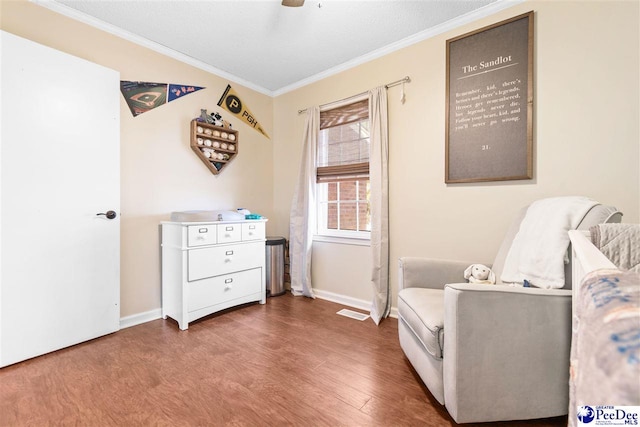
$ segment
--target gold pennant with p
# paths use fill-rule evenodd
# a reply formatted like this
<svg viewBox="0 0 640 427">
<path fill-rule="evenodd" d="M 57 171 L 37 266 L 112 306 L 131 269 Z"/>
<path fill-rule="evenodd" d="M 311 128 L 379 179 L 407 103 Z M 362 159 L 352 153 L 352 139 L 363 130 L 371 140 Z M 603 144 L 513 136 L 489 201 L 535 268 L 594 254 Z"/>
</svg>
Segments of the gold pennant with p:
<svg viewBox="0 0 640 427">
<path fill-rule="evenodd" d="M 232 89 L 230 85 L 228 85 L 217 105 L 222 107 L 229 111 L 244 122 L 265 136 L 270 139 L 269 135 L 265 132 L 257 120 L 247 107 L 242 102 L 236 92 Z"/>
</svg>

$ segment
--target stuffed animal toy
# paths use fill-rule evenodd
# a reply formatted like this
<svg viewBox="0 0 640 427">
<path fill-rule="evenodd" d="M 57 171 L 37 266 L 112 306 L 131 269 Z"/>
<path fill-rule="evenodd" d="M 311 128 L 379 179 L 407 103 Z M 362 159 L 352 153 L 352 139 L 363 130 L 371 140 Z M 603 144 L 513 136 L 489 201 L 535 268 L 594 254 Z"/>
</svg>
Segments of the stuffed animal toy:
<svg viewBox="0 0 640 427">
<path fill-rule="evenodd" d="M 199 121 L 206 123 L 213 124 L 214 120 L 212 117 L 207 114 L 207 110 L 205 109 L 201 109 L 201 113 L 199 117 Z"/>
<path fill-rule="evenodd" d="M 210 114 L 210 115 L 213 120 L 213 122 L 212 122 L 215 126 L 224 127 L 224 123 L 225 123 L 221 115 L 217 112 L 214 112 Z"/>
<path fill-rule="evenodd" d="M 484 265 L 480 264 L 471 264 L 464 272 L 464 278 L 469 280 L 470 283 L 487 284 L 495 284 L 495 280 L 496 281 L 494 272 L 488 267 Z"/>
<path fill-rule="evenodd" d="M 215 126 L 224 127 L 226 122 L 224 121 L 222 117 L 218 112 L 214 112 L 210 114 L 208 114 L 206 109 L 201 109 L 201 113 L 198 119 L 198 121 L 214 125 Z M 231 128 L 230 124 L 226 127 Z"/>
</svg>

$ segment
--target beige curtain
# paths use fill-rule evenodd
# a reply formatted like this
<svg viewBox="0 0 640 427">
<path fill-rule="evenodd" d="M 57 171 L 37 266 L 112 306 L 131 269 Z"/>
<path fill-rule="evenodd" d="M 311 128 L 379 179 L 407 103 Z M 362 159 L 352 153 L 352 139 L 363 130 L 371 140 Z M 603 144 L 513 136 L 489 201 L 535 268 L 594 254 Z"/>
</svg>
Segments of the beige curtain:
<svg viewBox="0 0 640 427">
<path fill-rule="evenodd" d="M 315 298 L 312 288 L 311 277 L 311 263 L 313 236 L 313 227 L 316 222 L 316 159 L 317 141 L 319 132 L 320 110 L 318 106 L 307 108 L 307 112 L 303 142 L 303 150 L 300 170 L 290 213 L 290 266 L 291 290 L 293 295 L 303 295 L 308 297 Z"/>
<path fill-rule="evenodd" d="M 389 315 L 390 307 L 389 276 L 389 229 L 388 220 L 389 212 L 388 189 L 388 128 L 387 97 L 386 88 L 382 86 L 372 89 L 369 93 L 370 143 L 370 171 L 369 169 L 371 192 L 370 200 L 371 218 L 371 246 L 373 266 L 372 271 L 372 283 L 374 291 L 374 296 L 370 313 L 373 320 L 376 324 L 380 324 L 381 319 Z"/>
</svg>

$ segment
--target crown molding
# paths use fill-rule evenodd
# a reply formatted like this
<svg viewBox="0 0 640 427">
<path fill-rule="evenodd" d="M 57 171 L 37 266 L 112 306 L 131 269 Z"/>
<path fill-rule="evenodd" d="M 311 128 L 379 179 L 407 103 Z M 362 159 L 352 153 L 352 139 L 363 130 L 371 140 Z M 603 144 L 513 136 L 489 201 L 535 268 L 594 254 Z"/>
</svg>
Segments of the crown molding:
<svg viewBox="0 0 640 427">
<path fill-rule="evenodd" d="M 497 0 L 497 1 L 428 29 L 366 54 L 294 83 L 274 91 L 272 96 L 276 97 L 319 81 L 386 55 L 436 36 L 459 27 L 522 3 L 527 0 Z"/>
<path fill-rule="evenodd" d="M 527 0 L 498 0 L 488 5 L 443 23 L 361 56 L 299 81 L 276 90 L 270 90 L 251 82 L 157 43 L 124 30 L 62 4 L 52 0 L 28 0 L 33 3 L 134 43 L 150 49 L 159 53 L 246 87 L 262 94 L 272 97 L 276 97 L 298 89 L 394 52 L 433 37 L 522 3 Z"/>
<path fill-rule="evenodd" d="M 273 97 L 273 91 L 267 89 L 225 71 L 219 69 L 189 56 L 176 51 L 165 46 L 129 32 L 110 24 L 57 2 L 54 0 L 28 0 L 33 3 L 83 23 L 147 48 L 202 70 L 216 75 L 222 78 L 246 87 L 268 96 Z"/>
</svg>

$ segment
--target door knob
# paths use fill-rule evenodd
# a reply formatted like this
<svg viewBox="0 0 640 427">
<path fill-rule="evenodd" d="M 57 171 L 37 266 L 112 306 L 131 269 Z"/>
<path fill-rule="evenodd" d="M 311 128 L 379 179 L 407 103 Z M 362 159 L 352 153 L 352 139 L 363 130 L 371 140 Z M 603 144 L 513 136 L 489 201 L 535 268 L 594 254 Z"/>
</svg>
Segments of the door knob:
<svg viewBox="0 0 640 427">
<path fill-rule="evenodd" d="M 117 215 L 115 211 L 111 210 L 110 210 L 105 213 L 97 213 L 96 216 L 100 216 L 102 215 L 106 216 L 106 218 L 111 220 L 112 219 L 116 218 Z"/>
</svg>

